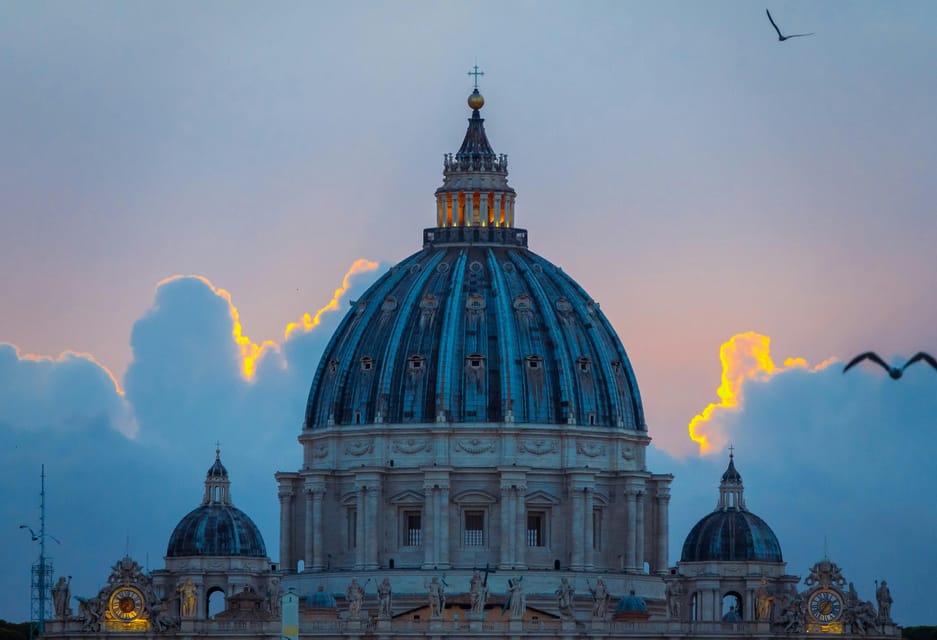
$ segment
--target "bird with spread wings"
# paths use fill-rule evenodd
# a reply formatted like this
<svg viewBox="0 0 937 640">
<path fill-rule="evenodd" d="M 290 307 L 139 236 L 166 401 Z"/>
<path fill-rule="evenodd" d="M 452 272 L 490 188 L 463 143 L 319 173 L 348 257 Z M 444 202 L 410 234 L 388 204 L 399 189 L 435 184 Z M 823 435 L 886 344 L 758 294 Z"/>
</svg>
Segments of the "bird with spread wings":
<svg viewBox="0 0 937 640">
<path fill-rule="evenodd" d="M 788 39 L 798 37 L 802 37 L 814 35 L 814 32 L 808 33 L 802 33 L 787 35 L 783 35 L 775 22 L 772 17 L 769 10 L 766 8 L 766 13 L 769 20 L 771 24 L 774 28 L 778 36 L 778 40 L 782 42 Z"/>
<path fill-rule="evenodd" d="M 852 359 L 843 369 L 843 374 L 855 365 L 866 359 L 878 364 L 886 370 L 892 379 L 897 379 L 901 378 L 905 370 L 911 365 L 923 360 L 936 369 L 937 369 L 937 359 L 930 355 L 924 352 L 920 352 L 911 358 L 901 367 L 894 367 L 889 365 L 879 356 L 875 353 L 870 351 L 861 354 Z"/>
</svg>

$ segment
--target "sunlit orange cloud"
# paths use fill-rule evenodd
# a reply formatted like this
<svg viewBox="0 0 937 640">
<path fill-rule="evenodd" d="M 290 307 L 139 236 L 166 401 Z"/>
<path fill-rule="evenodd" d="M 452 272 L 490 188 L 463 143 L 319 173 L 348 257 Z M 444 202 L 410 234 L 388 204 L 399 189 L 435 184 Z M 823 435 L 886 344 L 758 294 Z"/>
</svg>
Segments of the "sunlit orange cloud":
<svg viewBox="0 0 937 640">
<path fill-rule="evenodd" d="M 121 396 L 126 395 L 116 377 L 108 367 L 96 360 L 92 354 L 84 352 L 78 352 L 70 350 L 66 350 L 55 357 L 28 353 L 23 353 L 17 345 L 11 344 L 18 360 L 23 360 L 37 362 L 45 362 L 60 363 L 72 358 L 77 358 L 86 360 L 94 364 L 103 370 L 111 380 L 115 388 L 116 393 Z"/>
<path fill-rule="evenodd" d="M 350 285 L 350 278 L 355 275 L 374 270 L 380 265 L 376 262 L 359 257 L 351 266 L 344 276 L 341 286 L 336 289 L 331 300 L 312 315 L 308 313 L 304 314 L 299 322 L 292 322 L 287 325 L 284 334 L 284 339 L 288 339 L 295 330 L 301 329 L 305 332 L 309 332 L 320 323 L 320 317 L 324 312 L 338 309 L 339 300 L 347 291 Z"/>
<path fill-rule="evenodd" d="M 232 336 L 240 352 L 242 377 L 248 381 L 252 380 L 256 372 L 257 363 L 268 349 L 279 350 L 279 344 L 273 340 L 265 340 L 259 343 L 253 342 L 244 332 L 239 317 L 239 311 L 233 303 L 230 293 L 225 289 L 214 286 L 212 282 L 203 276 L 193 275 L 188 276 L 176 275 L 160 281 L 157 287 L 181 278 L 191 278 L 199 280 L 227 302 L 232 324 Z M 376 269 L 379 263 L 363 259 L 356 259 L 343 278 L 342 286 L 336 290 L 331 300 L 314 314 L 304 314 L 300 322 L 287 324 L 284 334 L 284 339 L 288 339 L 295 329 L 301 328 L 307 333 L 320 323 L 320 315 L 326 311 L 338 309 L 338 302 L 350 286 L 350 278 L 357 274 Z"/>
<path fill-rule="evenodd" d="M 707 432 L 717 411 L 737 409 L 741 406 L 743 399 L 743 385 L 746 380 L 755 380 L 764 381 L 776 374 L 794 368 L 804 368 L 814 371 L 822 369 L 837 359 L 830 358 L 811 368 L 804 358 L 787 358 L 781 367 L 775 365 L 770 353 L 770 340 L 768 336 L 749 331 L 745 333 L 735 335 L 720 346 L 720 358 L 722 365 L 721 383 L 716 392 L 720 401 L 714 404 L 710 404 L 690 421 L 688 427 L 689 437 L 698 444 L 701 454 L 719 453 L 725 442 L 711 442 L 710 437 L 717 434 Z"/>
</svg>

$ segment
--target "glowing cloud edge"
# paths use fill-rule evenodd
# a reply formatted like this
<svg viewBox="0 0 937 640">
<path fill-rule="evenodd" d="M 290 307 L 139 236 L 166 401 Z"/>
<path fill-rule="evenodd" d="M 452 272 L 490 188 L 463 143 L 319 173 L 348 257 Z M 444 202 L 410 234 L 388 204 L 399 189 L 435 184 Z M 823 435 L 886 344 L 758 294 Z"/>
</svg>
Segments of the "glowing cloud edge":
<svg viewBox="0 0 937 640">
<path fill-rule="evenodd" d="M 720 347 L 720 359 L 722 366 L 721 382 L 716 391 L 719 403 L 710 403 L 702 412 L 691 419 L 688 425 L 688 434 L 691 440 L 698 444 L 700 455 L 720 453 L 725 443 L 714 444 L 710 439 L 710 434 L 704 433 L 706 426 L 712 426 L 718 411 L 741 410 L 744 400 L 743 392 L 745 380 L 765 381 L 779 373 L 800 367 L 815 373 L 838 360 L 834 357 L 829 358 L 811 368 L 804 358 L 787 358 L 780 367 L 775 365 L 770 352 L 770 337 L 753 331 L 734 335 Z"/>
</svg>

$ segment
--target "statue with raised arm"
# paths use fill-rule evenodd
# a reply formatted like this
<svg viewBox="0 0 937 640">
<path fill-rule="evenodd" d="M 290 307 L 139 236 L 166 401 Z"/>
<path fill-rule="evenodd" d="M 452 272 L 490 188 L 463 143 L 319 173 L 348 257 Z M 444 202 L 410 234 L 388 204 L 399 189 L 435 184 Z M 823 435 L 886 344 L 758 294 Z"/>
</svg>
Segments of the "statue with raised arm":
<svg viewBox="0 0 937 640">
<path fill-rule="evenodd" d="M 593 607 L 592 614 L 594 618 L 599 618 L 604 619 L 608 613 L 608 607 L 610 596 L 603 580 L 599 578 L 596 583 L 595 588 L 590 588 L 593 599 Z"/>
<path fill-rule="evenodd" d="M 488 590 L 480 571 L 475 570 L 470 580 L 470 587 L 469 591 L 470 601 L 470 613 L 478 615 L 483 615 L 488 593 Z"/>
<path fill-rule="evenodd" d="M 555 592 L 557 599 L 557 605 L 561 618 L 568 620 L 574 618 L 573 605 L 574 589 L 566 577 L 562 577 L 560 586 Z"/>
<path fill-rule="evenodd" d="M 378 617 L 380 619 L 388 619 L 392 618 L 392 590 L 389 580 L 386 576 L 378 586 L 377 591 L 379 608 Z"/>
<path fill-rule="evenodd" d="M 445 597 L 444 588 L 438 577 L 434 576 L 427 587 L 430 610 L 430 617 L 435 617 L 437 618 L 442 616 L 442 612 L 445 606 Z"/>
<path fill-rule="evenodd" d="M 348 603 L 348 619 L 355 620 L 359 619 L 363 602 L 364 594 L 364 590 L 354 577 L 346 590 L 346 600 Z"/>
</svg>

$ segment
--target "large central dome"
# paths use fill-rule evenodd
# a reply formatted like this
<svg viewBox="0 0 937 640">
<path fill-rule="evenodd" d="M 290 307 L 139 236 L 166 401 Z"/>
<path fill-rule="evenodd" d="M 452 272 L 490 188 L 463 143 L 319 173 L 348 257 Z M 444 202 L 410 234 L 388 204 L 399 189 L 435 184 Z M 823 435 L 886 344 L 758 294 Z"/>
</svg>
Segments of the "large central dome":
<svg viewBox="0 0 937 640">
<path fill-rule="evenodd" d="M 307 405 L 304 428 L 382 423 L 465 423 L 506 422 L 600 426 L 646 431 L 646 426 L 637 385 L 626 351 L 596 302 L 560 268 L 527 249 L 527 230 L 513 227 L 515 191 L 507 185 L 507 158 L 495 155 L 487 139 L 479 109 L 483 102 L 477 92 L 468 100 L 473 112 L 461 151 L 444 159 L 444 184 L 437 191 L 437 227 L 424 230 L 423 249 L 391 268 L 353 306 L 327 347 L 316 374 Z"/>
</svg>

